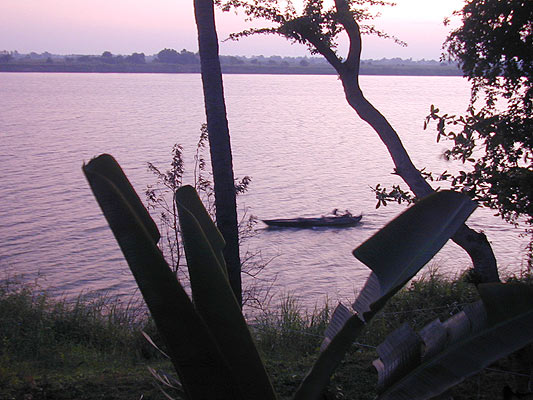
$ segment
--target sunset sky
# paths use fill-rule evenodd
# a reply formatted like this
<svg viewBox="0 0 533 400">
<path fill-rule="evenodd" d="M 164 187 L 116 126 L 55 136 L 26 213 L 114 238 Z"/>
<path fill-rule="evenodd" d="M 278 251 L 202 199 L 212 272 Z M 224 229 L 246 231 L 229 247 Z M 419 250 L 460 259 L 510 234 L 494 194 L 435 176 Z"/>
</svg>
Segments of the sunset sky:
<svg viewBox="0 0 533 400">
<path fill-rule="evenodd" d="M 163 48 L 186 49 L 197 52 L 196 30 L 191 0 L 0 0 L 0 50 L 17 51 L 22 53 L 47 51 L 56 54 L 100 54 L 104 51 L 110 51 L 114 54 L 130 54 L 134 52 L 143 52 L 147 55 L 155 54 Z M 436 59 L 440 56 L 442 43 L 450 28 L 443 26 L 443 19 L 462 6 L 463 0 L 397 0 L 397 7 L 382 8 L 382 16 L 375 21 L 376 26 L 408 43 L 408 47 L 403 48 L 390 41 L 369 37 L 363 39 L 363 58 L 397 57 L 419 59 Z M 309 55 L 304 47 L 290 44 L 285 39 L 269 36 L 244 39 L 238 42 L 221 43 L 220 53 L 224 55 L 265 55 L 298 56 Z M 217 27 L 220 39 L 226 38 L 228 34 L 248 27 L 241 16 L 218 12 L 217 17 Z"/>
</svg>

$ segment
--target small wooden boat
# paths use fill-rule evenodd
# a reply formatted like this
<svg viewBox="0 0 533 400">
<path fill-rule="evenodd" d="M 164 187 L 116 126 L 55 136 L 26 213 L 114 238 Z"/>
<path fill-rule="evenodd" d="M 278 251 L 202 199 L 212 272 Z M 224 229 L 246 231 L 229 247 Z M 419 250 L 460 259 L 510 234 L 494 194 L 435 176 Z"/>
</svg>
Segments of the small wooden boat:
<svg viewBox="0 0 533 400">
<path fill-rule="evenodd" d="M 281 219 L 261 220 L 270 227 L 284 227 L 301 228 L 324 227 L 346 227 L 353 226 L 360 222 L 363 215 L 355 216 L 348 214 L 343 215 L 325 216 L 313 218 L 301 218 Z"/>
</svg>

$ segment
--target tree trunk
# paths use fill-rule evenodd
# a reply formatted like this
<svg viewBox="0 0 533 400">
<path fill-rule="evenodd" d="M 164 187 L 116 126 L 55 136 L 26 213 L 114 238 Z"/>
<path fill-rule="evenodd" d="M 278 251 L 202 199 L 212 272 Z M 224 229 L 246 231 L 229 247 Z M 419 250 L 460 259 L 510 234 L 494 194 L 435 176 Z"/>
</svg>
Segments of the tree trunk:
<svg viewBox="0 0 533 400">
<path fill-rule="evenodd" d="M 406 183 L 414 194 L 419 198 L 425 197 L 435 191 L 422 176 L 419 170 L 415 167 L 396 132 L 385 118 L 364 96 L 360 88 L 358 80 L 358 68 L 349 68 L 344 62 L 338 70 L 348 102 L 358 115 L 374 129 L 387 148 L 395 166 L 395 171 Z M 482 282 L 495 282 L 499 281 L 498 271 L 495 256 L 485 234 L 474 231 L 464 223 L 451 239 L 464 249 L 470 256 L 478 280 Z"/>
<path fill-rule="evenodd" d="M 201 72 L 207 120 L 209 142 L 214 184 L 216 215 L 216 223 L 226 242 L 224 253 L 230 284 L 238 301 L 242 306 L 241 267 L 239 251 L 238 228 L 236 206 L 236 198 L 229 131 L 224 98 L 222 78 L 219 55 L 218 39 L 215 24 L 213 0 L 194 0 L 195 15 L 198 32 L 199 51 L 201 63 Z"/>
<path fill-rule="evenodd" d="M 362 46 L 360 28 L 351 11 L 348 0 L 335 0 L 337 15 L 349 38 L 349 49 L 347 57 L 344 61 L 311 29 L 298 31 L 336 70 L 342 82 L 347 101 L 360 117 L 374 129 L 387 148 L 395 166 L 395 171 L 405 182 L 418 199 L 435 192 L 412 162 L 399 137 L 387 120 L 364 96 L 359 84 L 360 59 Z M 498 282 L 499 278 L 496 260 L 489 242 L 484 234 L 474 231 L 464 223 L 451 239 L 461 247 L 469 254 L 478 280 L 482 282 Z"/>
</svg>

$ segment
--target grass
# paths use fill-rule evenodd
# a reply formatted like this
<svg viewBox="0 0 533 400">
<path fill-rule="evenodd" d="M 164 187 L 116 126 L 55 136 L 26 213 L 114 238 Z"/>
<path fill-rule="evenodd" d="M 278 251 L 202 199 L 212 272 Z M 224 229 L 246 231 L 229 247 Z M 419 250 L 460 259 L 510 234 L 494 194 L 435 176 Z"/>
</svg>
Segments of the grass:
<svg viewBox="0 0 533 400">
<path fill-rule="evenodd" d="M 122 304 L 118 299 L 107 296 L 82 296 L 73 302 L 52 299 L 36 285 L 25 284 L 16 279 L 6 279 L 0 286 L 0 399 L 71 399 L 78 398 L 91 399 L 102 398 L 103 391 L 107 399 L 140 398 L 137 394 L 154 387 L 145 377 L 146 369 L 141 363 L 152 361 L 161 362 L 156 352 L 140 334 L 142 329 L 157 338 L 155 328 L 139 303 Z M 126 398 L 122 394 L 120 381 L 126 381 L 125 386 L 133 385 L 126 392 Z"/>
<path fill-rule="evenodd" d="M 83 296 L 72 302 L 51 298 L 36 285 L 29 285 L 15 279 L 7 279 L 0 284 L 0 399 L 165 399 L 147 368 L 151 367 L 159 371 L 173 372 L 172 366 L 144 338 L 140 332 L 145 331 L 159 344 L 158 336 L 151 320 L 140 303 L 131 301 L 124 304 L 119 299 L 107 296 Z M 434 271 L 411 283 L 388 303 L 384 311 L 375 318 L 347 355 L 333 377 L 327 399 L 375 399 L 377 375 L 371 363 L 377 356 L 375 348 L 390 332 L 405 322 L 418 329 L 437 317 L 444 320 L 467 304 L 477 299 L 476 289 L 462 277 L 449 281 Z M 323 333 L 332 309 L 328 303 L 310 312 L 304 310 L 293 297 L 287 296 L 278 307 L 259 315 L 251 324 L 256 341 L 280 399 L 289 399 L 317 356 Z M 528 347 L 504 359 L 454 388 L 451 392 L 455 399 L 486 399 L 501 398 L 505 385 L 519 392 L 526 392 L 532 365 L 532 350 Z M 527 276 L 513 280 L 528 280 Z"/>
</svg>

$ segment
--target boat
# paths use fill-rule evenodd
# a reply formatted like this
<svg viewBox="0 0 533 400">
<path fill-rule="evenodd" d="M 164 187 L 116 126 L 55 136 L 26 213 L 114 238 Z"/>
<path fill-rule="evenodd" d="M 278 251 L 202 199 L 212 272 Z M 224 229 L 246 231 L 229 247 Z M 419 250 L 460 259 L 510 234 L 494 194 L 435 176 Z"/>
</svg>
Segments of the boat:
<svg viewBox="0 0 533 400">
<path fill-rule="evenodd" d="M 362 215 L 354 216 L 348 213 L 347 214 L 341 215 L 326 216 L 310 218 L 298 217 L 300 218 L 279 219 L 261 220 L 270 227 L 281 227 L 302 228 L 325 227 L 349 227 L 357 224 L 362 220 Z"/>
</svg>

